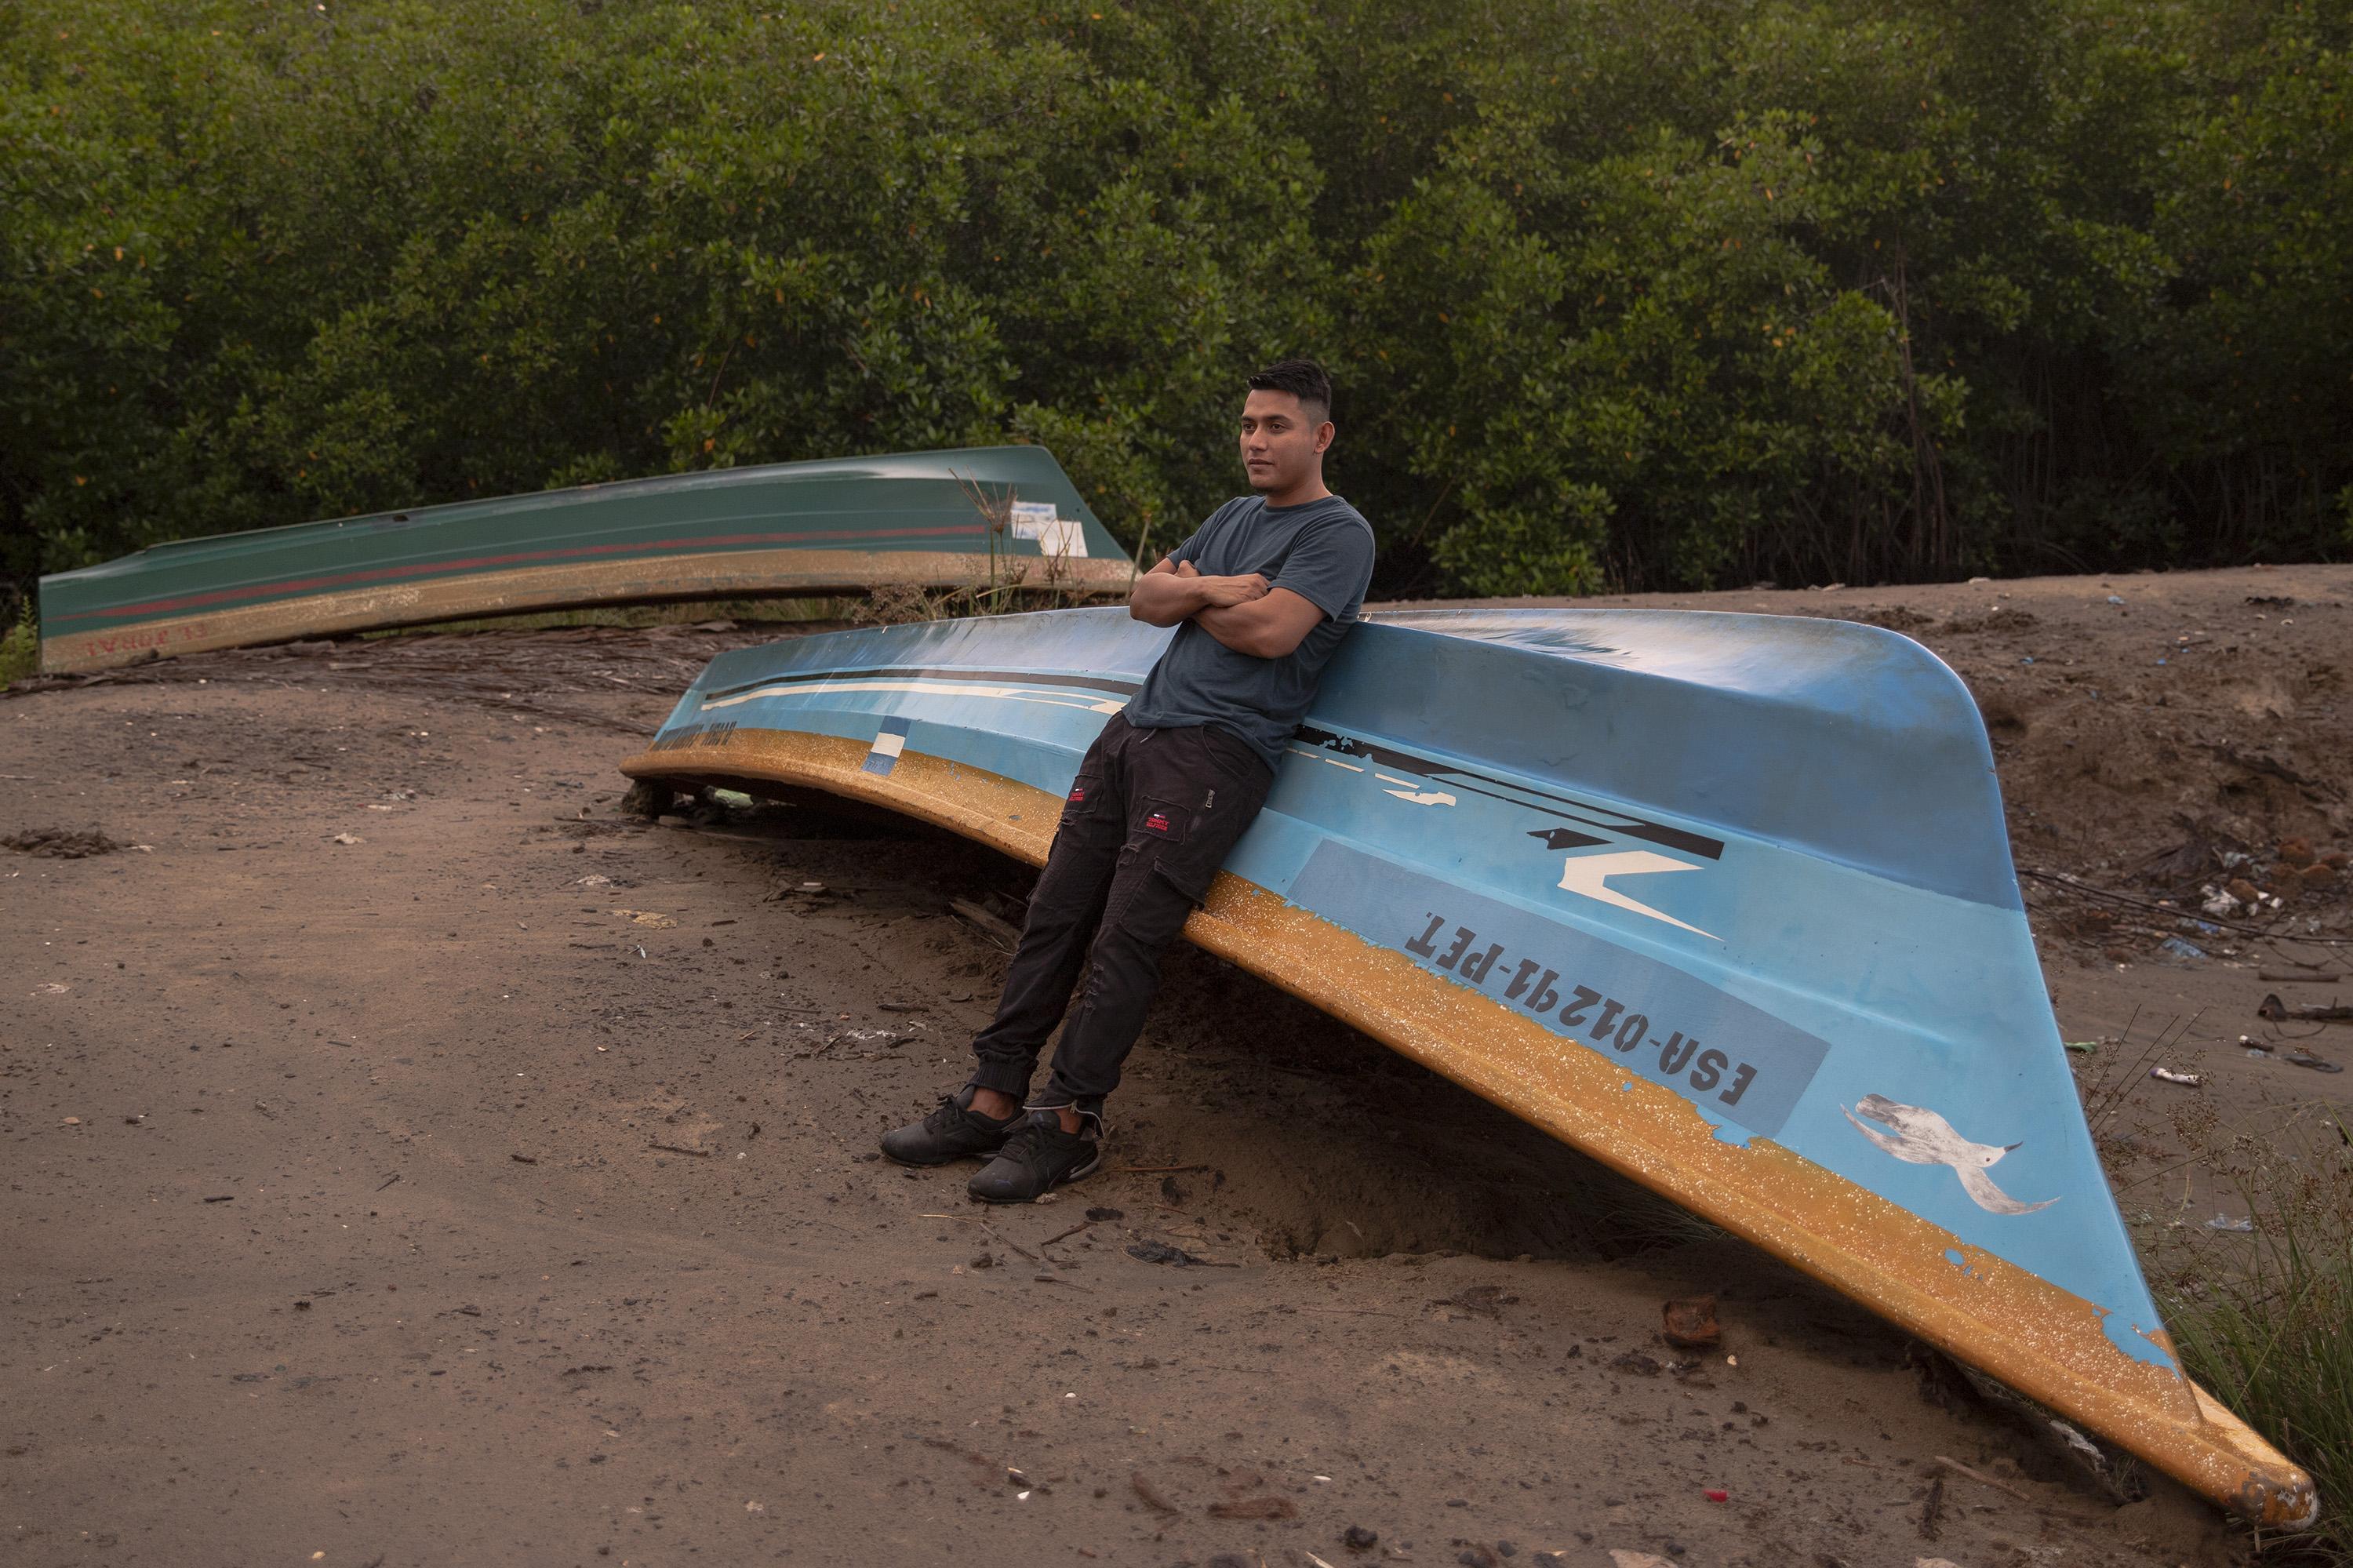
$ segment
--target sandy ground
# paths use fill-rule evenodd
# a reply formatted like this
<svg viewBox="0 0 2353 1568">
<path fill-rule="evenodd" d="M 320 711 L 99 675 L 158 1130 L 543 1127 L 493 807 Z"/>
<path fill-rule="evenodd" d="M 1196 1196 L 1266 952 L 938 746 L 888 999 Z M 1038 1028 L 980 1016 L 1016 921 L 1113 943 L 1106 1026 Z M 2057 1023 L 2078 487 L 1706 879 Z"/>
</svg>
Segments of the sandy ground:
<svg viewBox="0 0 2353 1568">
<path fill-rule="evenodd" d="M 620 816 L 615 770 L 710 652 L 766 634 L 753 629 L 423 637 L 214 656 L 0 699 L 0 909 L 11 955 L 0 1025 L 5 1320 L 0 1328 L 0 1471 L 11 1560 L 29 1564 L 923 1563 L 1592 1564 L 1639 1551 L 1681 1564 L 2222 1564 L 2242 1543 L 2171 1488 L 2121 1509 L 1869 1316 L 1236 969 L 1181 950 L 1123 1094 L 1105 1172 L 1047 1205 L 983 1212 L 963 1200 L 964 1170 L 905 1173 L 876 1159 L 872 1139 L 955 1084 L 1005 959 L 949 898 L 1018 912 L 1025 869 L 928 831 L 774 807 L 740 819 L 649 827 Z M 2349 569 L 2292 570 L 1641 601 L 1873 617 L 1917 635 L 1962 671 L 1993 720 L 2021 864 L 2139 902 L 2028 880 L 2063 1033 L 2103 1044 L 2076 1061 L 2127 1207 L 2155 1246 L 2234 1195 L 2167 1166 L 2214 1127 L 2333 1120 L 2349 1080 L 2286 1063 L 2291 1046 L 2353 1060 L 2353 1028 L 2263 1024 L 2260 993 L 2325 1001 L 2329 986 L 2262 980 L 2265 966 L 2346 957 L 2346 877 L 2315 874 L 2234 929 L 2187 930 L 2178 901 L 2228 873 L 2283 884 L 2279 839 L 2316 859 L 2348 844 Z M 1711 1290 L 1725 1328 L 1718 1353 L 1684 1359 L 1657 1340 L 1662 1300 Z M 72 858 L 54 834 L 88 829 L 125 848 Z M 2163 1065 L 2207 1075 L 2198 1090 L 2143 1077 L 2158 1041 Z M 1184 1247 L 1203 1267 L 1140 1261 L 1141 1242 Z M 1945 1455 L 2002 1482 L 1931 1476 Z M 2206 958 L 2161 953 L 2184 930 Z"/>
</svg>

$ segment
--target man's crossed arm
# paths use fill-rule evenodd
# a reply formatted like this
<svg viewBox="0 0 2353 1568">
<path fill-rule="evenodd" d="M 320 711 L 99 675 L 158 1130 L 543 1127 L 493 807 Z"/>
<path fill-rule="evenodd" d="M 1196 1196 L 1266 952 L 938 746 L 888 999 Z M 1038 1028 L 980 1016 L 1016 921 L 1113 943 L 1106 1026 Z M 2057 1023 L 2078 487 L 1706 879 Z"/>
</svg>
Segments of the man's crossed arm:
<svg viewBox="0 0 2353 1568">
<path fill-rule="evenodd" d="M 1167 627 L 1190 619 L 1228 648 L 1251 656 L 1272 659 L 1288 655 L 1324 617 L 1324 612 L 1306 598 L 1288 588 L 1271 588 L 1258 573 L 1229 577 L 1204 576 L 1188 561 L 1180 563 L 1167 557 L 1136 580 L 1130 595 L 1130 616 L 1151 625 Z"/>
</svg>

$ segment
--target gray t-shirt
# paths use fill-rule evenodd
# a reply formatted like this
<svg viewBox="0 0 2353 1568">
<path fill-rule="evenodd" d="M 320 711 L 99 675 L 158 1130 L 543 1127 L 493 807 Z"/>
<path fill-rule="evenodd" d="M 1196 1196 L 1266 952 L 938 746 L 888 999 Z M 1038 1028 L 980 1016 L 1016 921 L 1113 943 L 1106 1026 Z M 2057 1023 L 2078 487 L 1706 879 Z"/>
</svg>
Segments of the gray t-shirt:
<svg viewBox="0 0 2353 1568">
<path fill-rule="evenodd" d="M 1357 618 L 1376 553 L 1371 525 L 1338 496 L 1278 509 L 1255 495 L 1229 500 L 1169 556 L 1209 576 L 1263 575 L 1271 586 L 1297 592 L 1325 613 L 1291 654 L 1266 660 L 1230 650 L 1192 620 L 1185 621 L 1124 712 L 1129 723 L 1145 728 L 1214 725 L 1241 738 L 1274 768 L 1313 699 L 1324 667 Z"/>
</svg>

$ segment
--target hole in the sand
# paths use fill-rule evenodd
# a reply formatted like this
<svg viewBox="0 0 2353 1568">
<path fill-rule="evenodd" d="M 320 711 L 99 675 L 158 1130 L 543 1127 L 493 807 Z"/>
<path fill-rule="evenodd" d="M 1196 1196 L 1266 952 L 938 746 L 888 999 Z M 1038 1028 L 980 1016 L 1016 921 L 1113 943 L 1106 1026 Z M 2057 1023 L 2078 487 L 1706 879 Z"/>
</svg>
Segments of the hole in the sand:
<svg viewBox="0 0 2353 1568">
<path fill-rule="evenodd" d="M 1451 1252 L 1494 1257 L 1608 1259 L 1717 1235 L 1715 1228 L 1454 1084 L 1280 991 L 1195 948 L 1172 951 L 1146 1046 L 1157 1107 L 1148 1137 L 1154 1147 L 1223 1175 L 1220 1207 L 1241 1213 L 1277 1255 L 1376 1256 Z"/>
</svg>

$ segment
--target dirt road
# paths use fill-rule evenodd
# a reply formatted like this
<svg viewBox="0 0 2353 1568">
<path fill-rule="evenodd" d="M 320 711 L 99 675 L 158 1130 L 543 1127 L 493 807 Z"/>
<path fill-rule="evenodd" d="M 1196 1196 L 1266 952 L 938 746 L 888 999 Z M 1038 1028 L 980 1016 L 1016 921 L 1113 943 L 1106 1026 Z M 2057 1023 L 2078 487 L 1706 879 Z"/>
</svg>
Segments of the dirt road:
<svg viewBox="0 0 2353 1568">
<path fill-rule="evenodd" d="M 222 656 L 0 700 L 0 874 L 10 959 L 0 1037 L 7 1312 L 0 1373 L 8 1540 L 26 1564 L 884 1563 L 1219 1564 L 1559 1562 L 1609 1568 L 1611 1548 L 1690 1563 L 2223 1563 L 2232 1550 L 2211 1516 L 2168 1489 L 2121 1510 L 1913 1357 L 1903 1337 L 1753 1251 L 1710 1234 L 1451 1086 L 1212 959 L 1180 952 L 1123 1096 L 1106 1172 L 1048 1205 L 982 1212 L 963 1201 L 963 1171 L 907 1174 L 875 1158 L 872 1139 L 954 1084 L 1004 959 L 950 897 L 1017 912 L 1029 874 L 988 853 L 918 830 L 773 809 L 742 822 L 649 827 L 619 816 L 614 770 L 703 659 L 753 630 L 419 638 Z M 2193 841 L 2271 881 L 2282 834 L 2345 847 L 2350 572 L 2306 570 L 1849 593 L 1715 595 L 1714 605 L 1899 617 L 1968 676 L 1994 721 L 2022 863 L 2156 904 L 2149 860 Z M 2198 1018 L 2163 1060 L 2208 1071 L 2204 1091 L 2127 1079 L 2118 1093 L 2121 1185 L 2178 1147 L 2182 1097 L 2221 1118 L 2337 1115 L 2347 1079 L 2244 1054 L 2254 1000 L 2259 965 L 2338 951 L 2274 938 L 2346 934 L 2342 874 L 2263 915 L 2274 940 L 2192 932 L 2210 957 L 2157 961 L 2182 916 L 2030 885 L 2067 1035 L 2122 1037 L 2078 1064 L 2095 1095 L 2165 1018 Z M 1662 1298 L 1716 1293 L 1723 1348 L 1688 1358 L 1656 1339 Z M 2002 1482 L 1933 1474 L 1944 1455 Z"/>
</svg>

